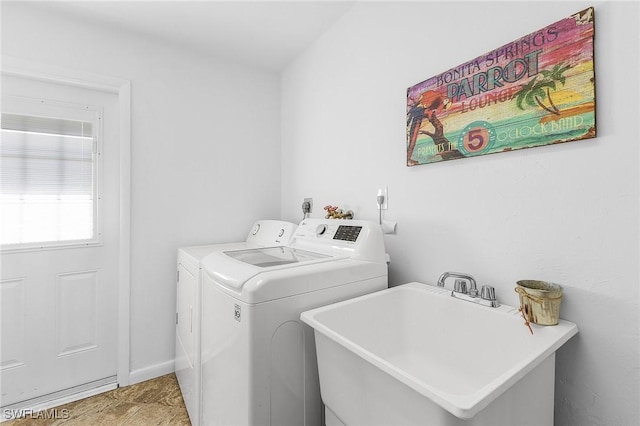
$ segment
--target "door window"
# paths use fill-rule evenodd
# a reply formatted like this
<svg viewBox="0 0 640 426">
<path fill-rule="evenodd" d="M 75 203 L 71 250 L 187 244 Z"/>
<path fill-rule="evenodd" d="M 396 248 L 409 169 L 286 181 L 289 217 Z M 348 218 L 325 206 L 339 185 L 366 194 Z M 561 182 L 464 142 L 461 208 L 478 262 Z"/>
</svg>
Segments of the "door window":
<svg viewBox="0 0 640 426">
<path fill-rule="evenodd" d="M 0 242 L 3 250 L 37 249 L 41 248 L 97 244 L 101 241 L 98 220 L 98 193 L 100 146 L 100 113 L 96 107 L 55 102 L 45 100 L 6 96 L 2 101 L 0 152 Z"/>
</svg>

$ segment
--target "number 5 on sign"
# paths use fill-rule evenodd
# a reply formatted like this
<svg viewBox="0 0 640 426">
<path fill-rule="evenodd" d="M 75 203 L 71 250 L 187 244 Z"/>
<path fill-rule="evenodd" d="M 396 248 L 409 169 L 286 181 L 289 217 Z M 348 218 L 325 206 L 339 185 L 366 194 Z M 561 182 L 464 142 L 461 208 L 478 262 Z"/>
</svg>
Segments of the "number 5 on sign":
<svg viewBox="0 0 640 426">
<path fill-rule="evenodd" d="M 496 135 L 492 125 L 485 121 L 476 121 L 465 127 L 460 137 L 459 143 L 464 153 L 468 155 L 479 154 L 491 147 L 496 139 Z"/>
</svg>

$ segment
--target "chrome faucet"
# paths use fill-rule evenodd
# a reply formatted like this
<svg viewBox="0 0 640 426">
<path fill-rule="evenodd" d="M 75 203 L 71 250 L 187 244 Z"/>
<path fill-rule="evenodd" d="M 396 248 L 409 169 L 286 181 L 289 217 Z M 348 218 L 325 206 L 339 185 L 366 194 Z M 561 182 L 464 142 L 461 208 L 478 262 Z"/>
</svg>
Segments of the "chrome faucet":
<svg viewBox="0 0 640 426">
<path fill-rule="evenodd" d="M 437 286 L 441 287 L 445 287 L 445 280 L 450 277 L 454 277 L 456 278 L 451 296 L 464 300 L 492 307 L 499 307 L 500 305 L 496 299 L 494 286 L 483 285 L 480 293 L 480 297 L 478 297 L 478 291 L 475 279 L 471 275 L 454 272 L 445 272 L 438 278 Z M 468 281 L 470 286 L 467 290 L 466 281 Z"/>
<path fill-rule="evenodd" d="M 460 273 L 454 272 L 445 272 L 439 277 L 437 285 L 440 287 L 444 287 L 446 279 L 450 277 L 459 278 L 455 281 L 455 285 L 459 287 L 457 291 L 455 286 L 454 291 L 470 295 L 474 297 L 478 295 L 477 285 L 475 279 L 471 275 L 467 274 Z M 466 291 L 466 285 L 460 280 L 466 280 L 470 282 L 470 287 L 468 291 Z"/>
</svg>

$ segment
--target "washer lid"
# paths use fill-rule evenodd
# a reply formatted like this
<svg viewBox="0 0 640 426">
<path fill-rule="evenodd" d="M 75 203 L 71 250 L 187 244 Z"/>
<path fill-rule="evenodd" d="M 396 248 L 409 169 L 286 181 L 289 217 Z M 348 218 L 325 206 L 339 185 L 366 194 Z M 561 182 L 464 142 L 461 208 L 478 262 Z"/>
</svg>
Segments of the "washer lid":
<svg viewBox="0 0 640 426">
<path fill-rule="evenodd" d="M 236 260 L 263 268 L 320 259 L 330 257 L 330 256 L 284 246 L 278 247 L 271 247 L 229 251 L 223 251 L 224 254 Z"/>
<path fill-rule="evenodd" d="M 313 264 L 328 262 L 342 257 L 312 252 L 287 246 L 280 247 L 259 247 L 250 249 L 234 250 L 215 252 L 205 257 L 202 261 L 203 268 L 218 284 L 234 289 L 241 289 L 249 279 L 260 274 L 277 270 L 294 269 Z"/>
</svg>

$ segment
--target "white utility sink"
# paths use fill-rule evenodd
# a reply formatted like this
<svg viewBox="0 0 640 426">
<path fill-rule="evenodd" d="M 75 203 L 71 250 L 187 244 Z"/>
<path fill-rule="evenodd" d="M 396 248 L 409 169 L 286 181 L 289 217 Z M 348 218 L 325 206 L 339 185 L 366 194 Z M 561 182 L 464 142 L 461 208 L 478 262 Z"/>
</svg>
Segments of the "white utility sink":
<svg viewBox="0 0 640 426">
<path fill-rule="evenodd" d="M 315 334 L 322 399 L 326 406 L 326 425 L 488 425 L 553 424 L 555 351 L 578 332 L 576 324 L 561 320 L 557 326 L 540 326 L 531 324 L 534 334 L 530 333 L 517 309 L 506 305 L 492 308 L 453 298 L 450 290 L 419 283 L 410 283 L 346 301 L 304 312 L 300 319 L 315 329 Z"/>
</svg>

